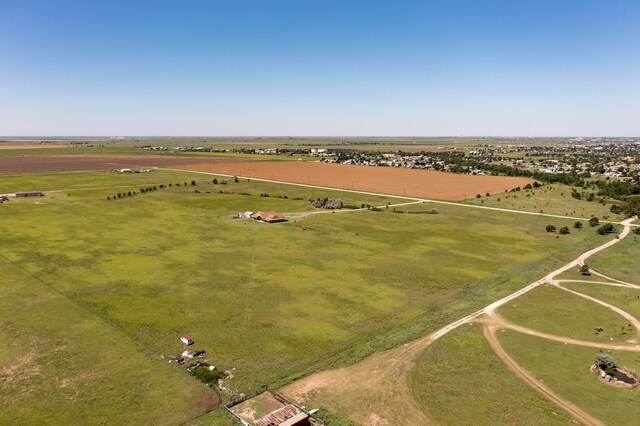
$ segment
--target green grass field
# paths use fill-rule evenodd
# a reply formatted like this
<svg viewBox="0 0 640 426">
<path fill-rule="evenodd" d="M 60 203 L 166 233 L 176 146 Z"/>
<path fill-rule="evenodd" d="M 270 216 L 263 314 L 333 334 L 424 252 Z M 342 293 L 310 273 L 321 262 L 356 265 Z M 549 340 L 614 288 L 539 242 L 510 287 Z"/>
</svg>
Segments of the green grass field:
<svg viewBox="0 0 640 426">
<path fill-rule="evenodd" d="M 607 424 L 616 425 L 627 425 L 636 424 L 640 411 L 640 393 L 635 389 L 615 388 L 600 382 L 589 370 L 598 351 L 597 349 L 563 344 L 509 330 L 503 333 L 497 333 L 500 342 L 515 361 L 532 373 L 563 398 L 577 405 L 586 412 Z M 640 367 L 640 354 L 631 352 L 614 351 L 608 352 L 619 364 L 629 370 L 639 371 Z"/>
<path fill-rule="evenodd" d="M 439 424 L 474 424 L 497 425 L 532 424 L 542 425 L 571 423 L 570 417 L 562 410 L 530 388 L 527 384 L 513 374 L 495 354 L 483 336 L 482 326 L 477 323 L 471 325 L 464 325 L 431 344 L 419 357 L 412 378 L 412 388 L 418 401 L 432 419 Z"/>
<path fill-rule="evenodd" d="M 616 313 L 605 307 L 553 286 L 540 286 L 500 307 L 498 311 L 505 319 L 518 325 L 524 326 L 540 332 L 581 340 L 608 343 L 622 343 L 627 340 L 637 338 L 637 334 L 635 330 L 629 327 L 628 321 Z M 593 329 L 599 326 L 603 327 L 604 331 L 596 334 Z"/>
<path fill-rule="evenodd" d="M 489 196 L 482 194 L 482 198 L 476 198 L 466 201 L 472 204 L 543 213 L 582 218 L 589 218 L 595 216 L 601 219 L 608 217 L 612 221 L 623 220 L 610 212 L 610 205 L 603 205 L 598 202 L 590 202 L 576 199 L 571 196 L 572 187 L 564 185 L 546 185 L 538 188 L 513 192 L 493 194 Z M 585 220 L 583 232 L 589 227 Z M 548 223 L 555 224 L 554 220 L 550 218 Z M 579 232 L 572 228 L 573 222 L 570 227 L 572 232 Z"/>
<path fill-rule="evenodd" d="M 591 296 L 603 301 L 611 304 L 625 311 L 640 320 L 640 290 L 636 289 L 603 285 L 583 283 L 564 283 L 563 285 L 568 288 Z"/>
<path fill-rule="evenodd" d="M 54 409 L 64 421 L 92 411 L 117 423 L 135 423 L 135 415 L 128 412 L 132 383 L 145 383 L 140 408 L 155 394 L 163 405 L 154 412 L 163 421 L 185 420 L 200 412 L 198 397 L 206 388 L 159 356 L 177 355 L 182 349 L 177 338 L 189 333 L 217 366 L 238 369 L 230 387 L 248 393 L 265 384 L 278 385 L 314 371 L 353 362 L 376 351 L 403 343 L 471 312 L 536 279 L 602 241 L 594 232 L 557 237 L 544 232 L 545 218 L 425 203 L 424 208 L 437 207 L 439 214 L 396 214 L 389 210 L 314 215 L 273 226 L 230 217 L 243 210 L 274 210 L 288 213 L 314 210 L 306 199 L 328 196 L 356 204 L 385 205 L 398 199 L 251 181 L 216 186 L 208 182 L 214 177 L 190 173 L 158 171 L 144 175 L 89 173 L 2 177 L 3 188 L 19 189 L 37 183 L 41 189 L 65 189 L 37 199 L 26 199 L 0 205 L 0 251 L 3 256 L 2 275 L 29 277 L 23 293 L 12 293 L 13 284 L 6 280 L 0 286 L 13 313 L 33 298 L 43 297 L 32 320 L 26 310 L 7 323 L 7 336 L 35 336 L 39 353 L 53 352 L 66 324 L 87 324 L 64 342 L 78 357 L 77 368 L 96 365 L 105 370 L 121 356 L 123 360 L 101 391 L 89 391 L 70 409 L 65 399 L 48 399 L 39 405 L 22 401 L 19 389 L 6 397 L 24 422 L 41 419 Z M 174 182 L 171 188 L 107 202 L 106 196 L 154 184 Z M 64 377 L 77 371 L 65 362 L 42 370 L 41 382 Z M 0 368 L 8 368 L 31 349 L 25 346 L 2 353 Z M 228 421 L 217 412 L 198 419 L 204 424 Z M 54 317 L 61 323 L 57 329 L 41 328 L 45 318 Z M 174 184 L 198 179 L 199 195 L 191 185 Z M 260 197 L 259 193 L 286 194 L 290 198 Z M 113 334 L 101 347 L 102 334 Z"/>
<path fill-rule="evenodd" d="M 638 259 L 640 259 L 640 235 L 632 233 L 613 247 L 603 252 L 599 253 L 589 260 L 589 265 L 599 272 L 620 280 L 627 281 L 634 284 L 640 285 L 640 271 Z"/>
<path fill-rule="evenodd" d="M 75 424 L 81 419 L 84 424 L 175 424 L 204 410 L 208 398 L 217 398 L 206 387 L 170 365 L 156 355 L 148 356 L 144 345 L 112 323 L 94 314 L 88 307 L 80 305 L 50 286 L 47 281 L 26 271 L 21 263 L 13 263 L 0 254 L 0 268 L 3 278 L 0 287 L 0 338 L 4 342 L 0 348 L 0 424 Z M 174 344 L 175 351 L 180 350 L 180 344 Z"/>
</svg>

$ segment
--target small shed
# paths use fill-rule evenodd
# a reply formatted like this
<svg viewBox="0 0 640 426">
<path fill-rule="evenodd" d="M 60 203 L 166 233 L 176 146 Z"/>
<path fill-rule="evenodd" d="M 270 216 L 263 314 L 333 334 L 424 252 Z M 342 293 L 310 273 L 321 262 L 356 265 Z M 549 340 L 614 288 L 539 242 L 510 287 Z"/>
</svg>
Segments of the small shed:
<svg viewBox="0 0 640 426">
<path fill-rule="evenodd" d="M 25 191 L 23 192 L 16 192 L 16 197 L 39 197 L 44 196 L 44 193 L 41 191 Z"/>
<path fill-rule="evenodd" d="M 179 339 L 186 345 L 190 345 L 194 344 L 194 342 L 189 336 L 185 335 L 186 336 L 183 336 Z"/>
</svg>

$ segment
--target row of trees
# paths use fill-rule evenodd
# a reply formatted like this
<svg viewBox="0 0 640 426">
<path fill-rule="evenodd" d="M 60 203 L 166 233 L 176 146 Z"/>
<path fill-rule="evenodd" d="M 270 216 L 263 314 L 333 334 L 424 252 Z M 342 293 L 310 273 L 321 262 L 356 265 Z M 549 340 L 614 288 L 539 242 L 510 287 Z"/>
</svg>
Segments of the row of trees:
<svg viewBox="0 0 640 426">
<path fill-rule="evenodd" d="M 137 191 L 134 190 L 115 194 L 115 195 L 111 196 L 107 196 L 107 200 L 117 199 L 121 199 L 138 195 L 138 193 L 143 194 L 154 191 L 156 191 L 159 189 L 164 189 L 168 187 L 172 187 L 174 184 L 170 183 L 166 186 L 163 184 L 155 186 L 149 186 L 145 188 L 141 188 Z M 190 183 L 191 186 L 197 186 L 196 180 L 192 180 Z M 188 182 L 183 182 L 184 187 L 188 186 Z M 182 184 L 179 182 L 174 185 L 178 187 Z"/>
<path fill-rule="evenodd" d="M 606 235 L 615 232 L 615 228 L 613 224 L 607 223 L 597 229 L 597 233 L 602 235 Z M 562 227 L 558 230 L 555 225 L 550 224 L 545 227 L 547 232 L 554 232 L 558 231 L 558 234 L 565 235 L 570 233 L 570 229 L 566 226 Z M 598 217 L 592 217 L 589 221 L 589 225 L 592 227 L 597 227 L 600 223 Z M 581 221 L 576 221 L 573 226 L 576 229 L 582 229 L 583 225 Z"/>
</svg>

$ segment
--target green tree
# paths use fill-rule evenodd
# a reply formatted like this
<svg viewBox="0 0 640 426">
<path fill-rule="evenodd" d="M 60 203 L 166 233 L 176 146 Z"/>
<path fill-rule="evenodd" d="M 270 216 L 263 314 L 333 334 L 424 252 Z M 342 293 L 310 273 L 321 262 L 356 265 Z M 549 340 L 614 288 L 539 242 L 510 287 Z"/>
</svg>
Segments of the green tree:
<svg viewBox="0 0 640 426">
<path fill-rule="evenodd" d="M 596 217 L 592 217 L 589 221 L 589 225 L 592 227 L 598 226 L 599 224 L 599 219 Z"/>
<path fill-rule="evenodd" d="M 613 224 L 608 223 L 598 228 L 597 233 L 601 235 L 606 235 L 614 232 L 614 228 Z"/>
<path fill-rule="evenodd" d="M 566 226 L 565 226 L 561 228 L 560 227 L 559 234 L 564 235 L 569 234 L 570 232 L 568 227 Z"/>
<path fill-rule="evenodd" d="M 191 181 L 191 186 L 196 186 L 196 181 L 194 180 Z"/>
<path fill-rule="evenodd" d="M 619 214 L 622 213 L 622 207 L 616 204 L 611 204 L 611 208 L 608 210 L 611 210 L 611 213 L 615 214 Z"/>
<path fill-rule="evenodd" d="M 578 221 L 574 223 L 574 228 L 577 229 L 581 229 L 583 226 L 582 222 Z"/>
<path fill-rule="evenodd" d="M 548 224 L 550 225 L 547 225 L 545 229 L 546 229 L 547 232 L 554 232 L 556 231 L 556 227 L 554 225 Z"/>
<path fill-rule="evenodd" d="M 611 375 L 614 374 L 617 367 L 616 361 L 610 356 L 602 353 L 598 353 L 595 358 L 594 362 L 596 366 L 602 370 L 607 374 Z"/>
<path fill-rule="evenodd" d="M 214 178 L 212 181 L 213 184 L 216 185 L 218 184 L 218 182 L 217 178 Z"/>
</svg>

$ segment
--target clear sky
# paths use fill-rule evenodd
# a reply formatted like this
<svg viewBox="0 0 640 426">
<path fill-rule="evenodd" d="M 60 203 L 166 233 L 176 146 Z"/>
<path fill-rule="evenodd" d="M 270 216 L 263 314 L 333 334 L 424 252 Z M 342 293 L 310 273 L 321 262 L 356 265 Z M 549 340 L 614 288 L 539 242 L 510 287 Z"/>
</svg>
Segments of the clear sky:
<svg viewBox="0 0 640 426">
<path fill-rule="evenodd" d="M 0 135 L 129 135 L 218 136 L 236 135 L 401 136 L 471 135 L 502 136 L 568 136 L 581 135 L 640 136 L 640 1 L 604 0 L 402 1 L 314 0 L 202 1 L 120 0 L 0 0 Z"/>
</svg>

